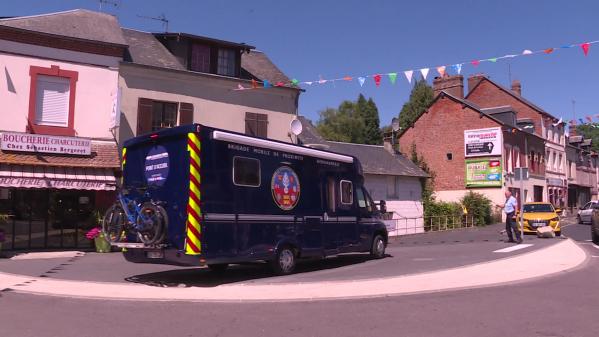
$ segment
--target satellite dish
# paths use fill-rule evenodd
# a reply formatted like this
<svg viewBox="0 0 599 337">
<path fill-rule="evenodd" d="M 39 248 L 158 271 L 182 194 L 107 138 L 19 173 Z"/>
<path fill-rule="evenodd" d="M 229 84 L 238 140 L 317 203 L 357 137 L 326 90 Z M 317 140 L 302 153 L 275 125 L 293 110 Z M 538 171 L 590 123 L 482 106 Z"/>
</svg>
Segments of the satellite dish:
<svg viewBox="0 0 599 337">
<path fill-rule="evenodd" d="M 300 135 L 303 130 L 303 127 L 301 121 L 297 119 L 295 119 L 291 121 L 290 125 L 290 129 L 293 134 L 297 136 Z"/>
<path fill-rule="evenodd" d="M 400 126 L 399 119 L 397 118 L 393 118 L 392 121 L 392 127 L 393 131 L 395 131 L 396 132 L 400 130 Z"/>
</svg>

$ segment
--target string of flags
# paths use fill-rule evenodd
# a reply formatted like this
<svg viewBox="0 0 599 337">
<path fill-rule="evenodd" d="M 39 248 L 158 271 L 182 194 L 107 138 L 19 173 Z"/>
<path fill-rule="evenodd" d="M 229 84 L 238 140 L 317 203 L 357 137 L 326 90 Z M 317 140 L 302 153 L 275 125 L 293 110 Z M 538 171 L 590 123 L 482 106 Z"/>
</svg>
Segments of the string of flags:
<svg viewBox="0 0 599 337">
<path fill-rule="evenodd" d="M 484 59 L 477 59 L 465 62 L 417 69 L 413 69 L 396 72 L 379 73 L 359 76 L 351 76 L 347 75 L 339 78 L 326 79 L 321 76 L 318 80 L 306 81 L 300 81 L 296 79 L 292 79 L 288 81 L 282 81 L 275 83 L 271 83 L 267 80 L 261 81 L 252 80 L 250 88 L 239 83 L 235 90 L 247 90 L 277 87 L 294 87 L 320 85 L 328 83 L 356 81 L 362 88 L 368 79 L 372 79 L 376 87 L 380 87 L 382 82 L 383 78 L 387 78 L 391 86 L 395 84 L 399 75 L 403 75 L 410 84 L 416 74 L 420 73 L 423 79 L 426 79 L 431 70 L 435 70 L 440 76 L 444 76 L 450 72 L 457 74 L 461 74 L 463 67 L 468 66 L 477 67 L 482 63 L 486 62 L 495 63 L 501 60 L 540 54 L 547 55 L 552 54 L 559 50 L 565 49 L 580 48 L 584 56 L 588 56 L 591 45 L 599 43 L 599 40 L 581 43 L 564 45 L 559 47 L 555 47 L 536 50 L 525 49 L 521 53 L 515 54 L 508 54 L 501 56 Z"/>
</svg>

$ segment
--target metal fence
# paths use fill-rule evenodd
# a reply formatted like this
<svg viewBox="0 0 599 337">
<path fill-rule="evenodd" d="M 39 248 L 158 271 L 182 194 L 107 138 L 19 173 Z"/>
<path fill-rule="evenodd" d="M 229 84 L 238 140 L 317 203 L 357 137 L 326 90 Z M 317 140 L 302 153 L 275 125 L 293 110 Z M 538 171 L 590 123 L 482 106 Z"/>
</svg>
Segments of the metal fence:
<svg viewBox="0 0 599 337">
<path fill-rule="evenodd" d="M 415 234 L 430 232 L 434 232 L 452 230 L 456 229 L 473 227 L 477 225 L 473 216 L 425 216 L 427 217 L 404 218 L 384 220 L 385 223 L 390 236 L 395 236 Z"/>
</svg>

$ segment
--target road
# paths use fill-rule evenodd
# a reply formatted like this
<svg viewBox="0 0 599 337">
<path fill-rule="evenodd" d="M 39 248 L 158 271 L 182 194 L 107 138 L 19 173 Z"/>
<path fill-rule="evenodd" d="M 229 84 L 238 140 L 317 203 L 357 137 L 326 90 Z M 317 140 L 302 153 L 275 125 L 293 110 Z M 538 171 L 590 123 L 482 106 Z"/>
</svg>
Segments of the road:
<svg viewBox="0 0 599 337">
<path fill-rule="evenodd" d="M 588 242 L 590 235 L 588 226 L 572 224 L 563 229 L 563 234 L 577 241 L 592 257 L 580 268 L 563 274 L 515 284 L 485 288 L 371 299 L 280 303 L 201 303 L 85 300 L 22 294 L 9 291 L 0 294 L 0 325 L 5 336 L 174 336 L 369 336 L 373 335 L 392 336 L 596 336 L 599 329 L 599 293 L 596 288 L 599 283 L 599 249 Z"/>
</svg>

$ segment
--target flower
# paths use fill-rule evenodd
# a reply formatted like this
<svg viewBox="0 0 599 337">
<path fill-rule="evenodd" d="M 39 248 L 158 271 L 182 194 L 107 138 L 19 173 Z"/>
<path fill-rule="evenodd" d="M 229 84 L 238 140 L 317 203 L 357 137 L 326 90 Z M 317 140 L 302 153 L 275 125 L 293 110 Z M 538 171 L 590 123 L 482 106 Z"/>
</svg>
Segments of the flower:
<svg viewBox="0 0 599 337">
<path fill-rule="evenodd" d="M 102 235 L 102 231 L 100 227 L 95 227 L 91 229 L 86 233 L 86 238 L 90 240 L 92 240 Z"/>
</svg>

